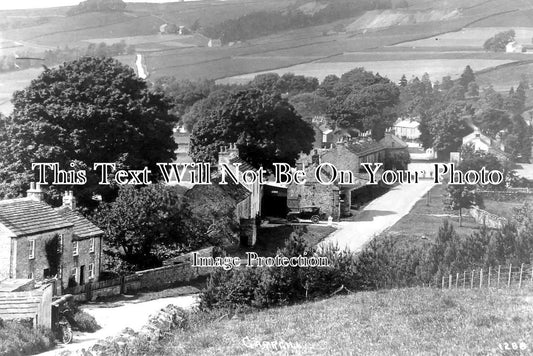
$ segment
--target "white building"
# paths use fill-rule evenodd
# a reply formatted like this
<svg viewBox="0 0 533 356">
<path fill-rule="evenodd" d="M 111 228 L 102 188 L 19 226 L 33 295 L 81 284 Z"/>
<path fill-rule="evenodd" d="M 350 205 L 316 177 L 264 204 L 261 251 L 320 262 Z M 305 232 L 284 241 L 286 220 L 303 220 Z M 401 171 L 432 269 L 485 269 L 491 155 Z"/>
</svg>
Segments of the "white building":
<svg viewBox="0 0 533 356">
<path fill-rule="evenodd" d="M 416 120 L 408 118 L 409 119 L 400 119 L 393 125 L 394 134 L 399 137 L 411 140 L 415 140 L 420 137 L 419 124 Z"/>
<path fill-rule="evenodd" d="M 523 46 L 517 42 L 516 41 L 512 41 L 512 42 L 507 43 L 506 48 L 506 53 L 522 53 L 523 51 Z"/>
</svg>

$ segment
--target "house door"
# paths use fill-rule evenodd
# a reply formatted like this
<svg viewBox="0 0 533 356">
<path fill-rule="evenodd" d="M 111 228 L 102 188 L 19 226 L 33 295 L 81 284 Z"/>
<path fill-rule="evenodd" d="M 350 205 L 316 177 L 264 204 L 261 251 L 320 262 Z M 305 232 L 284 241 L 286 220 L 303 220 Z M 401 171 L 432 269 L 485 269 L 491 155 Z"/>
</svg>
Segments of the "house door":
<svg viewBox="0 0 533 356">
<path fill-rule="evenodd" d="M 84 285 L 85 283 L 85 265 L 82 265 L 80 268 L 79 285 Z"/>
</svg>

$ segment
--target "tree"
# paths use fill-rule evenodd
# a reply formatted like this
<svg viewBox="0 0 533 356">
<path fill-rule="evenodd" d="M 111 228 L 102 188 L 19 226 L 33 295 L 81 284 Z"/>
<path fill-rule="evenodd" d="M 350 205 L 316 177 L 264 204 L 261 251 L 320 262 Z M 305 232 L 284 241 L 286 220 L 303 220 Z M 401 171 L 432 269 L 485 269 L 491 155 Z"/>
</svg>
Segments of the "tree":
<svg viewBox="0 0 533 356">
<path fill-rule="evenodd" d="M 206 116 L 200 118 L 194 127 L 191 137 L 191 155 L 195 161 L 208 161 L 215 162 L 220 147 L 232 143 L 236 143 L 242 158 L 257 168 L 262 165 L 266 168 L 271 168 L 273 163 L 278 162 L 294 163 L 299 153 L 310 151 L 314 137 L 314 132 L 311 126 L 300 117 L 286 99 L 282 99 L 279 93 L 250 88 L 234 92 L 219 109 Z"/>
<path fill-rule="evenodd" d="M 154 85 L 154 91 L 166 95 L 171 101 L 173 105 L 172 111 L 176 116 L 181 117 L 197 102 L 208 97 L 211 92 L 215 89 L 215 82 L 211 80 L 201 80 L 195 81 L 187 80 L 183 80 L 173 77 L 163 77 L 157 79 Z"/>
<path fill-rule="evenodd" d="M 476 200 L 475 189 L 467 185 L 447 185 L 446 191 L 448 196 L 444 204 L 452 210 L 459 210 L 459 225 L 462 226 L 462 209 L 466 209 L 470 208 L 475 204 Z"/>
<path fill-rule="evenodd" d="M 121 262 L 116 267 L 120 270 L 132 270 L 150 268 L 161 264 L 154 252 L 156 245 L 165 245 L 169 246 L 180 243 L 185 244 L 189 238 L 184 228 L 182 211 L 183 207 L 183 199 L 174 188 L 154 184 L 138 189 L 130 185 L 121 187 L 115 201 L 111 203 L 104 203 L 97 210 L 93 216 L 94 221 L 104 232 L 104 240 L 106 244 L 104 252 Z"/>
<path fill-rule="evenodd" d="M 460 77 L 459 82 L 462 86 L 466 89 L 470 83 L 475 82 L 475 76 L 473 71 L 469 65 L 467 65 L 464 70 Z"/>
<path fill-rule="evenodd" d="M 187 112 L 182 118 L 182 122 L 185 128 L 188 132 L 192 132 L 194 126 L 199 118 L 209 116 L 217 111 L 225 102 L 230 96 L 231 92 L 222 89 L 211 92 L 207 98 L 197 101 Z"/>
<path fill-rule="evenodd" d="M 488 51 L 498 52 L 502 52 L 506 50 L 506 45 L 510 42 L 514 41 L 515 37 L 515 31 L 511 29 L 511 30 L 501 32 L 490 38 L 484 43 L 483 48 Z"/>
<path fill-rule="evenodd" d="M 170 106 L 166 99 L 161 95 L 150 92 L 145 81 L 137 77 L 132 69 L 111 58 L 84 58 L 66 63 L 56 68 L 46 70 L 25 89 L 15 92 L 13 98 L 14 109 L 12 116 L 4 119 L 0 126 L 0 177 L 0 182 L 9 185 L 20 179 L 20 187 L 26 189 L 33 178 L 31 165 L 35 162 L 58 162 L 61 169 L 71 169 L 70 163 L 74 163 L 78 169 L 87 169 L 87 184 L 74 187 L 81 204 L 90 205 L 92 193 L 107 190 L 97 183 L 101 177 L 92 169 L 95 162 L 117 163 L 122 168 L 141 169 L 146 166 L 157 172 L 155 163 L 168 161 L 174 158 L 175 145 L 171 131 L 177 119 L 168 113 Z"/>
<path fill-rule="evenodd" d="M 407 79 L 405 75 L 406 74 L 403 74 L 399 82 L 399 86 L 402 87 L 406 87 L 408 83 Z"/>
<path fill-rule="evenodd" d="M 341 79 L 335 75 L 327 75 L 323 80 L 318 87 L 316 91 L 317 94 L 324 97 L 333 98 L 335 95 L 335 87 L 339 81 Z"/>
<path fill-rule="evenodd" d="M 444 109 L 437 112 L 428 125 L 430 134 L 433 142 L 433 146 L 437 152 L 442 155 L 446 155 L 453 151 L 458 151 L 462 143 L 462 137 L 463 137 L 472 131 L 465 123 L 463 119 L 463 115 L 464 105 L 457 103 L 452 103 Z"/>
<path fill-rule="evenodd" d="M 311 118 L 315 116 L 324 116 L 327 112 L 331 101 L 327 98 L 318 95 L 314 93 L 301 93 L 290 98 L 289 103 L 293 106 L 300 116 L 304 118 Z"/>
</svg>

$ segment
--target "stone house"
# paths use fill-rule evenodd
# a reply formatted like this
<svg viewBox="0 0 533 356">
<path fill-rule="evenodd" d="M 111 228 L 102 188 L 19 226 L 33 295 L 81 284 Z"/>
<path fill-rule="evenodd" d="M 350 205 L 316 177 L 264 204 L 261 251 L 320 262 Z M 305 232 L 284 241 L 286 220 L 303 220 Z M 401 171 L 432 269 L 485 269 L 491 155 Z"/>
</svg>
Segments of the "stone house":
<svg viewBox="0 0 533 356">
<path fill-rule="evenodd" d="M 310 155 L 301 154 L 297 164 L 298 169 L 305 167 L 307 181 L 304 185 L 292 184 L 287 187 L 287 204 L 289 209 L 295 210 L 299 208 L 310 206 L 319 206 L 322 212 L 336 220 L 343 216 L 349 215 L 351 207 L 355 201 L 357 194 L 357 190 L 369 184 L 369 176 L 365 169 L 361 167 L 361 163 L 383 163 L 387 157 L 402 154 L 408 154 L 407 144 L 394 135 L 389 130 L 381 141 L 376 141 L 371 138 L 369 133 L 363 133 L 359 138 L 348 140 L 341 140 L 329 148 L 323 149 L 314 149 Z M 353 177 L 351 184 L 341 184 L 337 182 L 330 185 L 325 185 L 318 182 L 314 176 L 315 167 L 326 162 L 334 166 L 337 170 L 350 171 Z M 381 172 L 377 173 L 378 181 Z"/>
<path fill-rule="evenodd" d="M 411 118 L 403 119 L 399 118 L 393 126 L 393 130 L 395 135 L 399 137 L 411 140 L 416 140 L 420 137 L 419 122 Z"/>
<path fill-rule="evenodd" d="M 508 53 L 520 53 L 525 52 L 523 45 L 522 45 L 515 41 L 510 41 L 512 42 L 507 43 L 505 49 L 507 54 Z"/>
<path fill-rule="evenodd" d="M 222 43 L 220 39 L 209 39 L 207 46 L 211 48 L 214 47 L 221 47 L 222 45 Z"/>
<path fill-rule="evenodd" d="M 75 211 L 75 200 L 72 192 L 67 192 L 63 198 L 63 206 L 55 210 L 43 201 L 43 192 L 38 184 L 33 183 L 27 193 L 27 197 L 0 201 L 0 268 L 0 279 L 8 279 L 27 278 L 39 281 L 56 275 L 61 282 L 62 287 L 67 287 L 70 279 L 78 284 L 82 284 L 98 280 L 101 267 L 101 246 L 103 232 L 93 224 Z M 60 253 L 59 270 L 55 274 L 50 269 L 50 265 L 46 251 L 47 242 L 55 237 L 59 238 Z"/>
</svg>

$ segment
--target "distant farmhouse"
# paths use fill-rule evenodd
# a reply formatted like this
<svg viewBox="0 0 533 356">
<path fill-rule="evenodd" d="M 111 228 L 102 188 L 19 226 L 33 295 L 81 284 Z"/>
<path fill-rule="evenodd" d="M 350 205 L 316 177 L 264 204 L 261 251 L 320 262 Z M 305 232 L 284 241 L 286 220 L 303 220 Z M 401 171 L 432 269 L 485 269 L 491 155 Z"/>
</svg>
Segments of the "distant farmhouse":
<svg viewBox="0 0 533 356">
<path fill-rule="evenodd" d="M 524 47 L 522 45 L 515 41 L 514 41 L 507 43 L 507 44 L 505 48 L 506 53 L 521 53 L 526 51 Z"/>
<path fill-rule="evenodd" d="M 220 39 L 209 39 L 208 43 L 208 47 L 221 47 L 222 45 L 222 43 Z"/>
<path fill-rule="evenodd" d="M 419 126 L 419 122 L 411 118 L 405 119 L 398 119 L 396 123 L 393 126 L 393 130 L 395 135 L 403 139 L 414 140 L 418 139 L 420 136 Z"/>
<path fill-rule="evenodd" d="M 73 283 L 81 285 L 91 281 L 97 281 L 99 277 L 101 264 L 101 248 L 103 231 L 75 211 L 76 202 L 72 192 L 66 192 L 63 198 L 63 206 L 55 209 L 46 204 L 43 200 L 43 192 L 38 184 L 32 183 L 31 187 L 27 192 L 27 197 L 0 201 L 0 279 L 33 279 L 39 281 L 53 276 L 46 249 L 47 242 L 56 236 L 59 240 L 59 250 L 60 256 L 59 269 L 56 273 L 64 288 Z"/>
<path fill-rule="evenodd" d="M 158 31 L 162 34 L 175 34 L 182 35 L 189 34 L 190 32 L 186 27 L 182 25 L 178 26 L 175 24 L 170 24 L 166 23 L 162 25 L 161 25 Z"/>
</svg>

